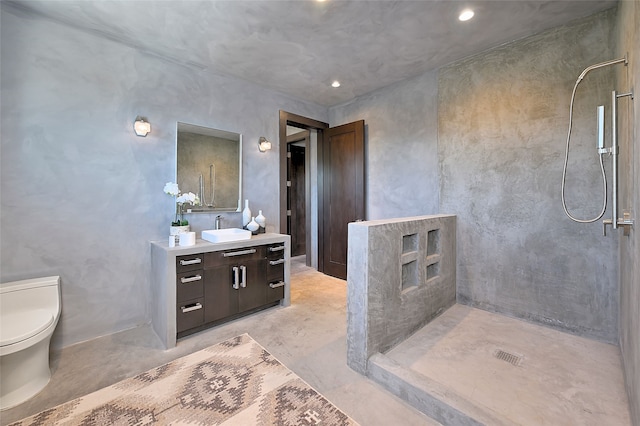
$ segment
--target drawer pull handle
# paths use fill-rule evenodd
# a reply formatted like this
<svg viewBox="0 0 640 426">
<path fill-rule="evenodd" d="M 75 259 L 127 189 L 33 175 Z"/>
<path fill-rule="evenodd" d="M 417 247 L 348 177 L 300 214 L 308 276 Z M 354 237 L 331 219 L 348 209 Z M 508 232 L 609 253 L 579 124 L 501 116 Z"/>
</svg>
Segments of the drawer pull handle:
<svg viewBox="0 0 640 426">
<path fill-rule="evenodd" d="M 269 287 L 273 289 L 285 286 L 285 282 L 284 281 L 280 281 L 280 282 L 275 283 L 271 283 L 270 282 Z"/>
<path fill-rule="evenodd" d="M 201 275 L 194 275 L 196 276 L 186 277 L 181 277 L 181 283 L 188 283 L 201 280 L 202 279 Z"/>
<path fill-rule="evenodd" d="M 269 251 L 272 252 L 281 251 L 285 249 L 285 247 L 283 244 L 282 246 L 270 247 L 269 246 Z"/>
<path fill-rule="evenodd" d="M 285 259 L 281 259 L 277 260 L 271 261 L 268 263 L 273 266 L 285 263 Z"/>
<path fill-rule="evenodd" d="M 196 259 L 188 260 L 180 260 L 180 265 L 184 266 L 188 265 L 197 264 L 201 263 L 203 261 L 199 258 L 194 258 Z"/>
<path fill-rule="evenodd" d="M 246 280 L 247 277 L 246 266 L 242 265 L 241 264 L 240 268 L 242 275 L 242 279 L 240 283 L 240 285 L 242 288 L 246 288 L 247 285 Z"/>
<path fill-rule="evenodd" d="M 238 290 L 239 288 L 239 267 L 235 266 L 232 269 L 234 275 L 233 276 L 232 285 L 233 289 Z"/>
<path fill-rule="evenodd" d="M 197 310 L 202 309 L 202 304 L 200 303 L 196 303 L 194 304 L 181 307 L 182 313 L 186 313 Z"/>
<path fill-rule="evenodd" d="M 238 251 L 232 252 L 227 252 L 223 253 L 223 257 L 228 257 L 239 256 L 243 255 L 256 253 L 256 249 L 249 249 L 247 250 Z"/>
</svg>

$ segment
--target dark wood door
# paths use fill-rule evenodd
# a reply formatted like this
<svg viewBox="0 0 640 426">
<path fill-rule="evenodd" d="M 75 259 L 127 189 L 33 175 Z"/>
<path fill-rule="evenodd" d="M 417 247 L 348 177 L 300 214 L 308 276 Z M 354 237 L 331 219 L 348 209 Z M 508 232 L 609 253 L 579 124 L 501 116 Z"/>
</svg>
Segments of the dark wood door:
<svg viewBox="0 0 640 426">
<path fill-rule="evenodd" d="M 289 212 L 287 233 L 291 236 L 291 256 L 298 256 L 306 253 L 306 208 L 305 195 L 306 191 L 305 176 L 305 146 L 301 146 L 292 144 L 288 144 L 288 169 L 289 173 L 288 180 L 288 212 Z"/>
<path fill-rule="evenodd" d="M 364 190 L 364 120 L 355 122 L 328 129 L 324 133 L 324 139 L 322 145 L 322 156 L 321 177 L 322 186 L 321 195 L 322 229 L 319 237 L 321 244 L 320 269 L 326 274 L 343 279 L 347 278 L 347 257 L 348 223 L 365 219 Z"/>
</svg>

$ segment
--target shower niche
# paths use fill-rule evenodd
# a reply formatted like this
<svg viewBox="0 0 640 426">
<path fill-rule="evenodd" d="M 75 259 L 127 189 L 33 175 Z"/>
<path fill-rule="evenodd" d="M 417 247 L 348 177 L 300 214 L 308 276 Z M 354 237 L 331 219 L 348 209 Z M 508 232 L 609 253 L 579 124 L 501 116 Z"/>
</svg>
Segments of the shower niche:
<svg viewBox="0 0 640 426">
<path fill-rule="evenodd" d="M 410 290 L 418 286 L 419 282 L 418 265 L 417 259 L 418 257 L 418 234 L 415 233 L 402 236 L 402 241 L 403 247 L 401 260 L 402 266 L 401 288 L 403 292 Z"/>
<path fill-rule="evenodd" d="M 426 232 L 426 250 L 420 250 L 420 233 L 413 233 L 402 236 L 401 275 L 401 289 L 403 294 L 417 287 L 422 283 L 427 283 L 439 276 L 440 264 L 440 229 L 434 229 Z M 426 256 L 424 260 L 425 269 L 423 277 L 420 273 L 420 264 L 419 260 L 421 253 Z"/>
</svg>

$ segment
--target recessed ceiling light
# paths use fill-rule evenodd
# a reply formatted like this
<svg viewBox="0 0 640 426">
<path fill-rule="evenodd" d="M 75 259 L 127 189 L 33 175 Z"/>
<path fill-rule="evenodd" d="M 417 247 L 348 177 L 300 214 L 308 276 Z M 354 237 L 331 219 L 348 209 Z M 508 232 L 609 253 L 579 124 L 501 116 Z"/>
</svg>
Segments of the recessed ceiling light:
<svg viewBox="0 0 640 426">
<path fill-rule="evenodd" d="M 336 80 L 337 81 L 333 81 L 331 85 L 331 86 L 335 88 L 340 87 L 340 82 Z"/>
<path fill-rule="evenodd" d="M 470 9 L 465 9 L 460 13 L 459 18 L 460 21 L 467 21 L 471 19 L 474 15 L 474 12 Z"/>
</svg>

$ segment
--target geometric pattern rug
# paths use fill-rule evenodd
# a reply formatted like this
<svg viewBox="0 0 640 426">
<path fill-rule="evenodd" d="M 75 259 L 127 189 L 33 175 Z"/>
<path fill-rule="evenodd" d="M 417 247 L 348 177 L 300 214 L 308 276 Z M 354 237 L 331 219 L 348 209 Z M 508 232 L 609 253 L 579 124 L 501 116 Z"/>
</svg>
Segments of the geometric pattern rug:
<svg viewBox="0 0 640 426">
<path fill-rule="evenodd" d="M 233 425 L 295 426 L 300 425 L 358 425 L 356 423 L 281 363 L 246 333 L 173 361 L 123 381 L 16 422 L 10 426 L 37 425 Z"/>
</svg>

